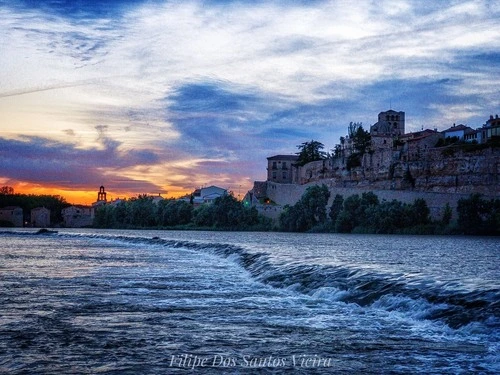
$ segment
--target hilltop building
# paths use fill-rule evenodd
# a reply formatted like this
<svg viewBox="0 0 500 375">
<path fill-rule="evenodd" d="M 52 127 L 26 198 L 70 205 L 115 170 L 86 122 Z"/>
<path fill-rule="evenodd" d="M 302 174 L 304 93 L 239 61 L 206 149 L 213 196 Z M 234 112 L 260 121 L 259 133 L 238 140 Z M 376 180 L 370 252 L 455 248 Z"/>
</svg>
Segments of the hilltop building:
<svg viewBox="0 0 500 375">
<path fill-rule="evenodd" d="M 292 183 L 296 174 L 297 168 L 295 165 L 299 158 L 298 155 L 276 155 L 271 157 L 267 158 L 268 162 L 267 173 L 267 181 L 273 181 L 279 183 Z"/>
<path fill-rule="evenodd" d="M 469 127 L 462 124 L 457 125 L 453 124 L 453 126 L 447 129 L 442 132 L 445 138 L 451 138 L 455 137 L 459 139 L 460 140 L 464 140 L 464 135 L 473 131 L 473 129 Z"/>
<path fill-rule="evenodd" d="M 385 135 L 396 136 L 405 134 L 405 112 L 400 111 L 398 112 L 391 109 L 391 110 L 379 113 L 378 120 L 375 124 L 370 127 L 370 135 Z"/>
<path fill-rule="evenodd" d="M 482 139 L 483 139 L 485 143 L 486 141 L 494 139 L 499 139 L 500 137 L 500 120 L 498 114 L 493 117 L 493 115 L 490 115 L 490 117 L 483 126 L 483 128 L 477 129 L 483 131 Z"/>
</svg>

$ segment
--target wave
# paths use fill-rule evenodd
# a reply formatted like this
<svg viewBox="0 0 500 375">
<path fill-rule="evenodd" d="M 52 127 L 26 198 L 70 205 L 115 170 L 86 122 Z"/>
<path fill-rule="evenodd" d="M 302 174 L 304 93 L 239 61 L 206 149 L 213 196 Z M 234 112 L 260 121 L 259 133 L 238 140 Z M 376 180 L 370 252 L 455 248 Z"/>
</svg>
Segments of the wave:
<svg viewBox="0 0 500 375">
<path fill-rule="evenodd" d="M 403 313 L 419 320 L 423 319 L 444 322 L 450 327 L 456 329 L 478 322 L 484 324 L 487 328 L 496 329 L 500 328 L 500 290 L 496 289 L 485 290 L 465 291 L 456 283 L 439 283 L 433 280 L 406 277 L 402 274 L 385 274 L 351 266 L 309 265 L 294 263 L 277 263 L 265 252 L 250 252 L 242 247 L 226 244 L 168 240 L 157 237 L 151 238 L 132 236 L 79 233 L 49 233 L 55 236 L 92 238 L 139 244 L 154 245 L 169 248 L 177 248 L 210 253 L 236 262 L 250 273 L 255 280 L 275 288 L 286 289 L 306 295 L 346 303 L 354 303 L 360 306 L 376 308 Z M 36 235 L 36 232 L 1 231 L 0 235 Z"/>
</svg>

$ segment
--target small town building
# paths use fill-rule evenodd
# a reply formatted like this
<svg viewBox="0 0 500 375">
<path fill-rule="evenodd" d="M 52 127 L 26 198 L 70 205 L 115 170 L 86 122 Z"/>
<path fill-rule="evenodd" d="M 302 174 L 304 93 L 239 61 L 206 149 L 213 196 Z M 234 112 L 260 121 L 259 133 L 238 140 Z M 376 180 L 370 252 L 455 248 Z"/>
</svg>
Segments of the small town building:
<svg viewBox="0 0 500 375">
<path fill-rule="evenodd" d="M 210 186 L 196 189 L 192 194 L 179 198 L 179 199 L 190 203 L 195 206 L 199 206 L 203 204 L 208 204 L 213 203 L 213 201 L 219 197 L 226 195 L 228 193 L 226 189 L 218 187 L 214 185 Z"/>
<path fill-rule="evenodd" d="M 462 124 L 458 125 L 453 124 L 453 126 L 443 131 L 444 138 L 451 138 L 456 137 L 460 140 L 464 140 L 464 137 L 467 132 L 473 131 L 473 129 L 469 127 Z"/>
<path fill-rule="evenodd" d="M 39 228 L 51 226 L 50 225 L 50 210 L 44 207 L 38 207 L 31 210 L 31 225 L 34 227 L 41 227 Z"/>
<path fill-rule="evenodd" d="M 268 158 L 267 157 L 268 163 L 267 171 L 268 173 L 267 181 L 270 181 L 280 183 L 293 183 L 296 172 L 296 167 L 295 165 L 299 158 L 299 155 L 276 155 Z"/>
<path fill-rule="evenodd" d="M 6 206 L 8 207 L 1 208 L 0 211 L 0 221 L 4 221 L 12 223 L 15 227 L 23 227 L 24 220 L 23 215 L 23 210 L 21 207 L 15 206 Z"/>
<path fill-rule="evenodd" d="M 500 120 L 497 113 L 494 118 L 492 114 L 487 122 L 482 126 L 484 127 L 477 130 L 481 130 L 482 138 L 482 143 L 485 143 L 493 139 L 500 139 Z"/>
<path fill-rule="evenodd" d="M 90 206 L 78 205 L 73 205 L 62 210 L 63 223 L 65 227 L 75 228 L 82 227 L 91 226 L 93 221 L 93 211 L 94 207 Z"/>
</svg>

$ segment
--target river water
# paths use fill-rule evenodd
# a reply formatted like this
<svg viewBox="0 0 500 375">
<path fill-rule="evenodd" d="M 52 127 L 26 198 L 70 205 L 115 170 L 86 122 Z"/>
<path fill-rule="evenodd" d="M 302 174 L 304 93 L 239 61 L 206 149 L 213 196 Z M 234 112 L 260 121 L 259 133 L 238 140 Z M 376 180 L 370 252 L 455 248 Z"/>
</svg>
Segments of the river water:
<svg viewBox="0 0 500 375">
<path fill-rule="evenodd" d="M 0 230 L 0 373 L 19 374 L 160 374 L 195 372 L 207 373 L 408 374 L 500 374 L 500 240 L 495 238 L 217 232 L 66 230 L 47 235 L 37 235 L 34 230 Z"/>
</svg>

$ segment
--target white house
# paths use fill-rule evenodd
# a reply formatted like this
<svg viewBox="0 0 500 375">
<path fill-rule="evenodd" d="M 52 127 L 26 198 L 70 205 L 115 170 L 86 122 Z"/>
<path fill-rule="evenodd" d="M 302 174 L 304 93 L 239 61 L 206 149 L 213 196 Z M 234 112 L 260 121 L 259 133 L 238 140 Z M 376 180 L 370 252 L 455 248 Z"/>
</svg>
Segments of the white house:
<svg viewBox="0 0 500 375">
<path fill-rule="evenodd" d="M 227 190 L 213 185 L 212 186 L 206 187 L 200 189 L 196 189 L 192 194 L 181 199 L 188 202 L 192 201 L 193 205 L 198 206 L 202 204 L 208 203 L 212 203 L 217 198 L 227 194 Z"/>
<path fill-rule="evenodd" d="M 458 125 L 453 124 L 453 126 L 447 129 L 442 132 L 444 134 L 444 138 L 448 138 L 457 137 L 459 140 L 463 140 L 465 134 L 471 131 L 473 131 L 473 129 L 469 127 L 462 124 Z"/>
</svg>

